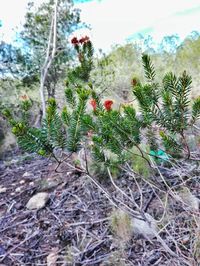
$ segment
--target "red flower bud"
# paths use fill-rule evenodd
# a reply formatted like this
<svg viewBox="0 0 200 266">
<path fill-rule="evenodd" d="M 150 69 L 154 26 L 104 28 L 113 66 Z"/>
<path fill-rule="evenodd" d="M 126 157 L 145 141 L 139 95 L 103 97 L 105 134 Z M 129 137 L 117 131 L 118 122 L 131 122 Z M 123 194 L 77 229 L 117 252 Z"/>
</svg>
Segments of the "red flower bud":
<svg viewBox="0 0 200 266">
<path fill-rule="evenodd" d="M 135 87 L 138 83 L 137 79 L 135 78 L 133 78 L 131 84 L 132 82 L 132 86 Z"/>
<path fill-rule="evenodd" d="M 107 100 L 104 102 L 104 106 L 107 111 L 110 111 L 111 109 L 111 105 L 112 107 L 113 101 L 111 100 Z"/>
<path fill-rule="evenodd" d="M 71 43 L 74 45 L 77 45 L 79 42 L 77 38 L 78 37 L 75 37 L 71 39 Z"/>
<path fill-rule="evenodd" d="M 93 109 L 93 111 L 96 111 L 97 105 L 97 103 L 95 99 L 91 99 L 90 104 L 92 105 Z"/>
</svg>

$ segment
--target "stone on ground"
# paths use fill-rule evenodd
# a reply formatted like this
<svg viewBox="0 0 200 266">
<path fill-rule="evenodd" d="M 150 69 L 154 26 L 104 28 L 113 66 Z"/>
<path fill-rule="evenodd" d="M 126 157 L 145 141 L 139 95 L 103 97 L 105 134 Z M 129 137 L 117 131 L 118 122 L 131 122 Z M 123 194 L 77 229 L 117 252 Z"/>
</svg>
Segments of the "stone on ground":
<svg viewBox="0 0 200 266">
<path fill-rule="evenodd" d="M 45 207 L 46 204 L 49 199 L 49 194 L 45 192 L 41 192 L 39 193 L 38 193 L 32 197 L 30 199 L 26 205 L 26 207 L 30 210 L 36 209 L 40 209 L 44 207 Z"/>
</svg>

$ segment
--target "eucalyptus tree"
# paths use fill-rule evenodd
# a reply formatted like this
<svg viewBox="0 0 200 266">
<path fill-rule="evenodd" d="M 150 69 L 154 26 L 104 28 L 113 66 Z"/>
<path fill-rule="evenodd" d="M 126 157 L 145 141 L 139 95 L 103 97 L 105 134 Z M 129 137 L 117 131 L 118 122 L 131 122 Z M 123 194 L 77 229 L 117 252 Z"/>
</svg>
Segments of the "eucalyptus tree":
<svg viewBox="0 0 200 266">
<path fill-rule="evenodd" d="M 71 48 L 69 45 L 69 36 L 81 25 L 80 20 L 80 14 L 79 10 L 73 8 L 73 0 L 57 0 L 56 19 L 56 44 L 53 61 L 51 65 L 48 70 L 46 77 L 44 86 L 47 90 L 48 97 L 55 97 L 56 86 L 60 80 L 65 77 L 66 69 L 72 56 Z M 20 34 L 20 36 L 23 41 L 23 45 L 27 53 L 31 55 L 32 63 L 36 72 L 40 74 L 42 68 L 47 54 L 48 48 L 53 50 L 52 43 L 49 44 L 50 39 L 50 35 L 52 24 L 52 16 L 54 16 L 54 10 L 55 1 L 49 0 L 37 8 L 35 8 L 34 3 L 30 2 L 28 5 L 28 11 L 27 11 L 23 30 Z"/>
</svg>

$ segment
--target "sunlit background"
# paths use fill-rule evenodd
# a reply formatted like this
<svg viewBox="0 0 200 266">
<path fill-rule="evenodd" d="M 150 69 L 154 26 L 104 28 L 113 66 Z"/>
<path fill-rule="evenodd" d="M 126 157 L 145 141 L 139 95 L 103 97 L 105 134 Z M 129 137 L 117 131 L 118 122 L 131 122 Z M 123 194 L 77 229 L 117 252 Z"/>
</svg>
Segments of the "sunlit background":
<svg viewBox="0 0 200 266">
<path fill-rule="evenodd" d="M 81 29 L 78 34 L 87 34 L 91 36 L 94 45 L 96 49 L 101 49 L 104 51 L 108 51 L 114 44 L 123 44 L 127 42 L 131 42 L 140 40 L 144 38 L 148 39 L 150 35 L 153 38 L 152 45 L 156 46 L 160 43 L 164 36 L 176 35 L 177 37 L 176 41 L 178 45 L 188 35 L 195 31 L 200 32 L 200 4 L 199 0 L 170 0 L 166 1 L 154 0 L 151 1 L 143 0 L 76 0 L 74 2 L 75 6 L 81 10 L 81 20 L 85 22 L 91 27 L 91 30 Z M 20 29 L 24 21 L 28 0 L 1 0 L 0 17 L 1 24 L 0 33 L 0 37 L 7 42 L 12 42 L 16 36 L 15 33 L 16 28 Z M 41 4 L 45 0 L 33 0 L 36 5 Z"/>
</svg>

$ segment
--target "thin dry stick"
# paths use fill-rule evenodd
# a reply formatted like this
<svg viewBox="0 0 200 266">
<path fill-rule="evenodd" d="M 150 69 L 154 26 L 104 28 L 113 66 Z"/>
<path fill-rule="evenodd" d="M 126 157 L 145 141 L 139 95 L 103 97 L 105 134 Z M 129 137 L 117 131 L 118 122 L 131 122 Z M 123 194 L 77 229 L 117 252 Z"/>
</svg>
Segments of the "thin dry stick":
<svg viewBox="0 0 200 266">
<path fill-rule="evenodd" d="M 98 182 L 95 178 L 91 176 L 89 172 L 86 170 L 77 169 L 76 167 L 71 164 L 67 162 L 63 162 L 67 165 L 73 169 L 77 170 L 81 173 L 85 174 L 86 176 L 87 177 L 102 191 L 106 197 L 111 203 L 111 204 L 117 208 L 122 209 L 124 211 L 119 205 L 115 203 L 112 197 Z M 126 210 L 124 210 L 134 217 L 140 219 L 139 217 L 139 213 L 130 208 L 130 207 L 118 199 L 117 200 L 118 202 L 126 208 Z M 87 157 L 84 159 L 87 160 Z M 86 157 L 86 154 L 85 155 Z M 87 166 L 87 163 L 86 164 Z"/>
<path fill-rule="evenodd" d="M 143 194 L 139 184 L 137 181 L 137 178 L 136 180 L 135 175 L 133 175 L 133 178 L 138 189 L 140 196 L 140 210 L 143 210 Z"/>
<path fill-rule="evenodd" d="M 155 164 L 155 170 L 157 167 L 157 170 L 160 176 L 168 190 L 169 195 L 176 200 L 177 200 L 183 204 L 183 205 L 187 207 L 191 207 L 190 205 L 183 201 L 181 197 L 177 194 L 177 192 L 172 190 L 171 187 L 168 186 L 167 182 L 166 182 L 164 177 L 157 166 Z M 195 213 L 198 214 L 198 212 Z M 151 158 L 150 159 L 151 161 Z M 182 178 L 181 179 L 182 181 Z"/>
<path fill-rule="evenodd" d="M 67 223 L 67 227 L 70 227 L 82 225 L 91 225 L 104 222 L 107 222 L 111 219 L 109 218 L 103 218 L 105 219 L 101 219 L 87 222 L 79 222 L 68 224 Z"/>
<path fill-rule="evenodd" d="M 29 240 L 33 238 L 40 233 L 38 232 L 40 231 L 37 231 L 35 232 L 26 238 L 21 242 L 15 246 L 10 249 L 6 254 L 4 254 L 0 260 L 0 262 L 4 261 L 4 259 L 8 256 L 16 249 L 22 245 Z"/>
<path fill-rule="evenodd" d="M 177 253 L 176 255 L 167 245 L 164 241 L 159 235 L 156 231 L 153 230 L 154 234 L 157 239 L 162 245 L 165 250 L 171 255 L 177 257 Z M 109 168 L 107 168 L 108 173 L 110 177 L 112 183 L 115 187 L 118 190 L 124 195 L 129 198 L 124 191 L 121 190 L 114 182 L 111 175 Z M 149 225 L 149 227 L 151 227 L 151 223 L 147 218 L 144 213 L 145 212 L 142 212 L 139 208 L 139 207 L 135 202 L 135 204 L 141 215 Z"/>
<path fill-rule="evenodd" d="M 131 202 L 135 205 L 138 210 L 140 210 L 140 209 L 139 205 L 135 202 L 135 200 L 131 198 L 119 187 L 118 187 L 114 181 L 109 168 L 107 166 L 107 171 L 110 179 L 111 181 L 111 182 L 115 188 L 117 190 L 121 192 L 121 194 L 125 196 L 126 198 L 130 200 L 130 202 Z"/>
</svg>

